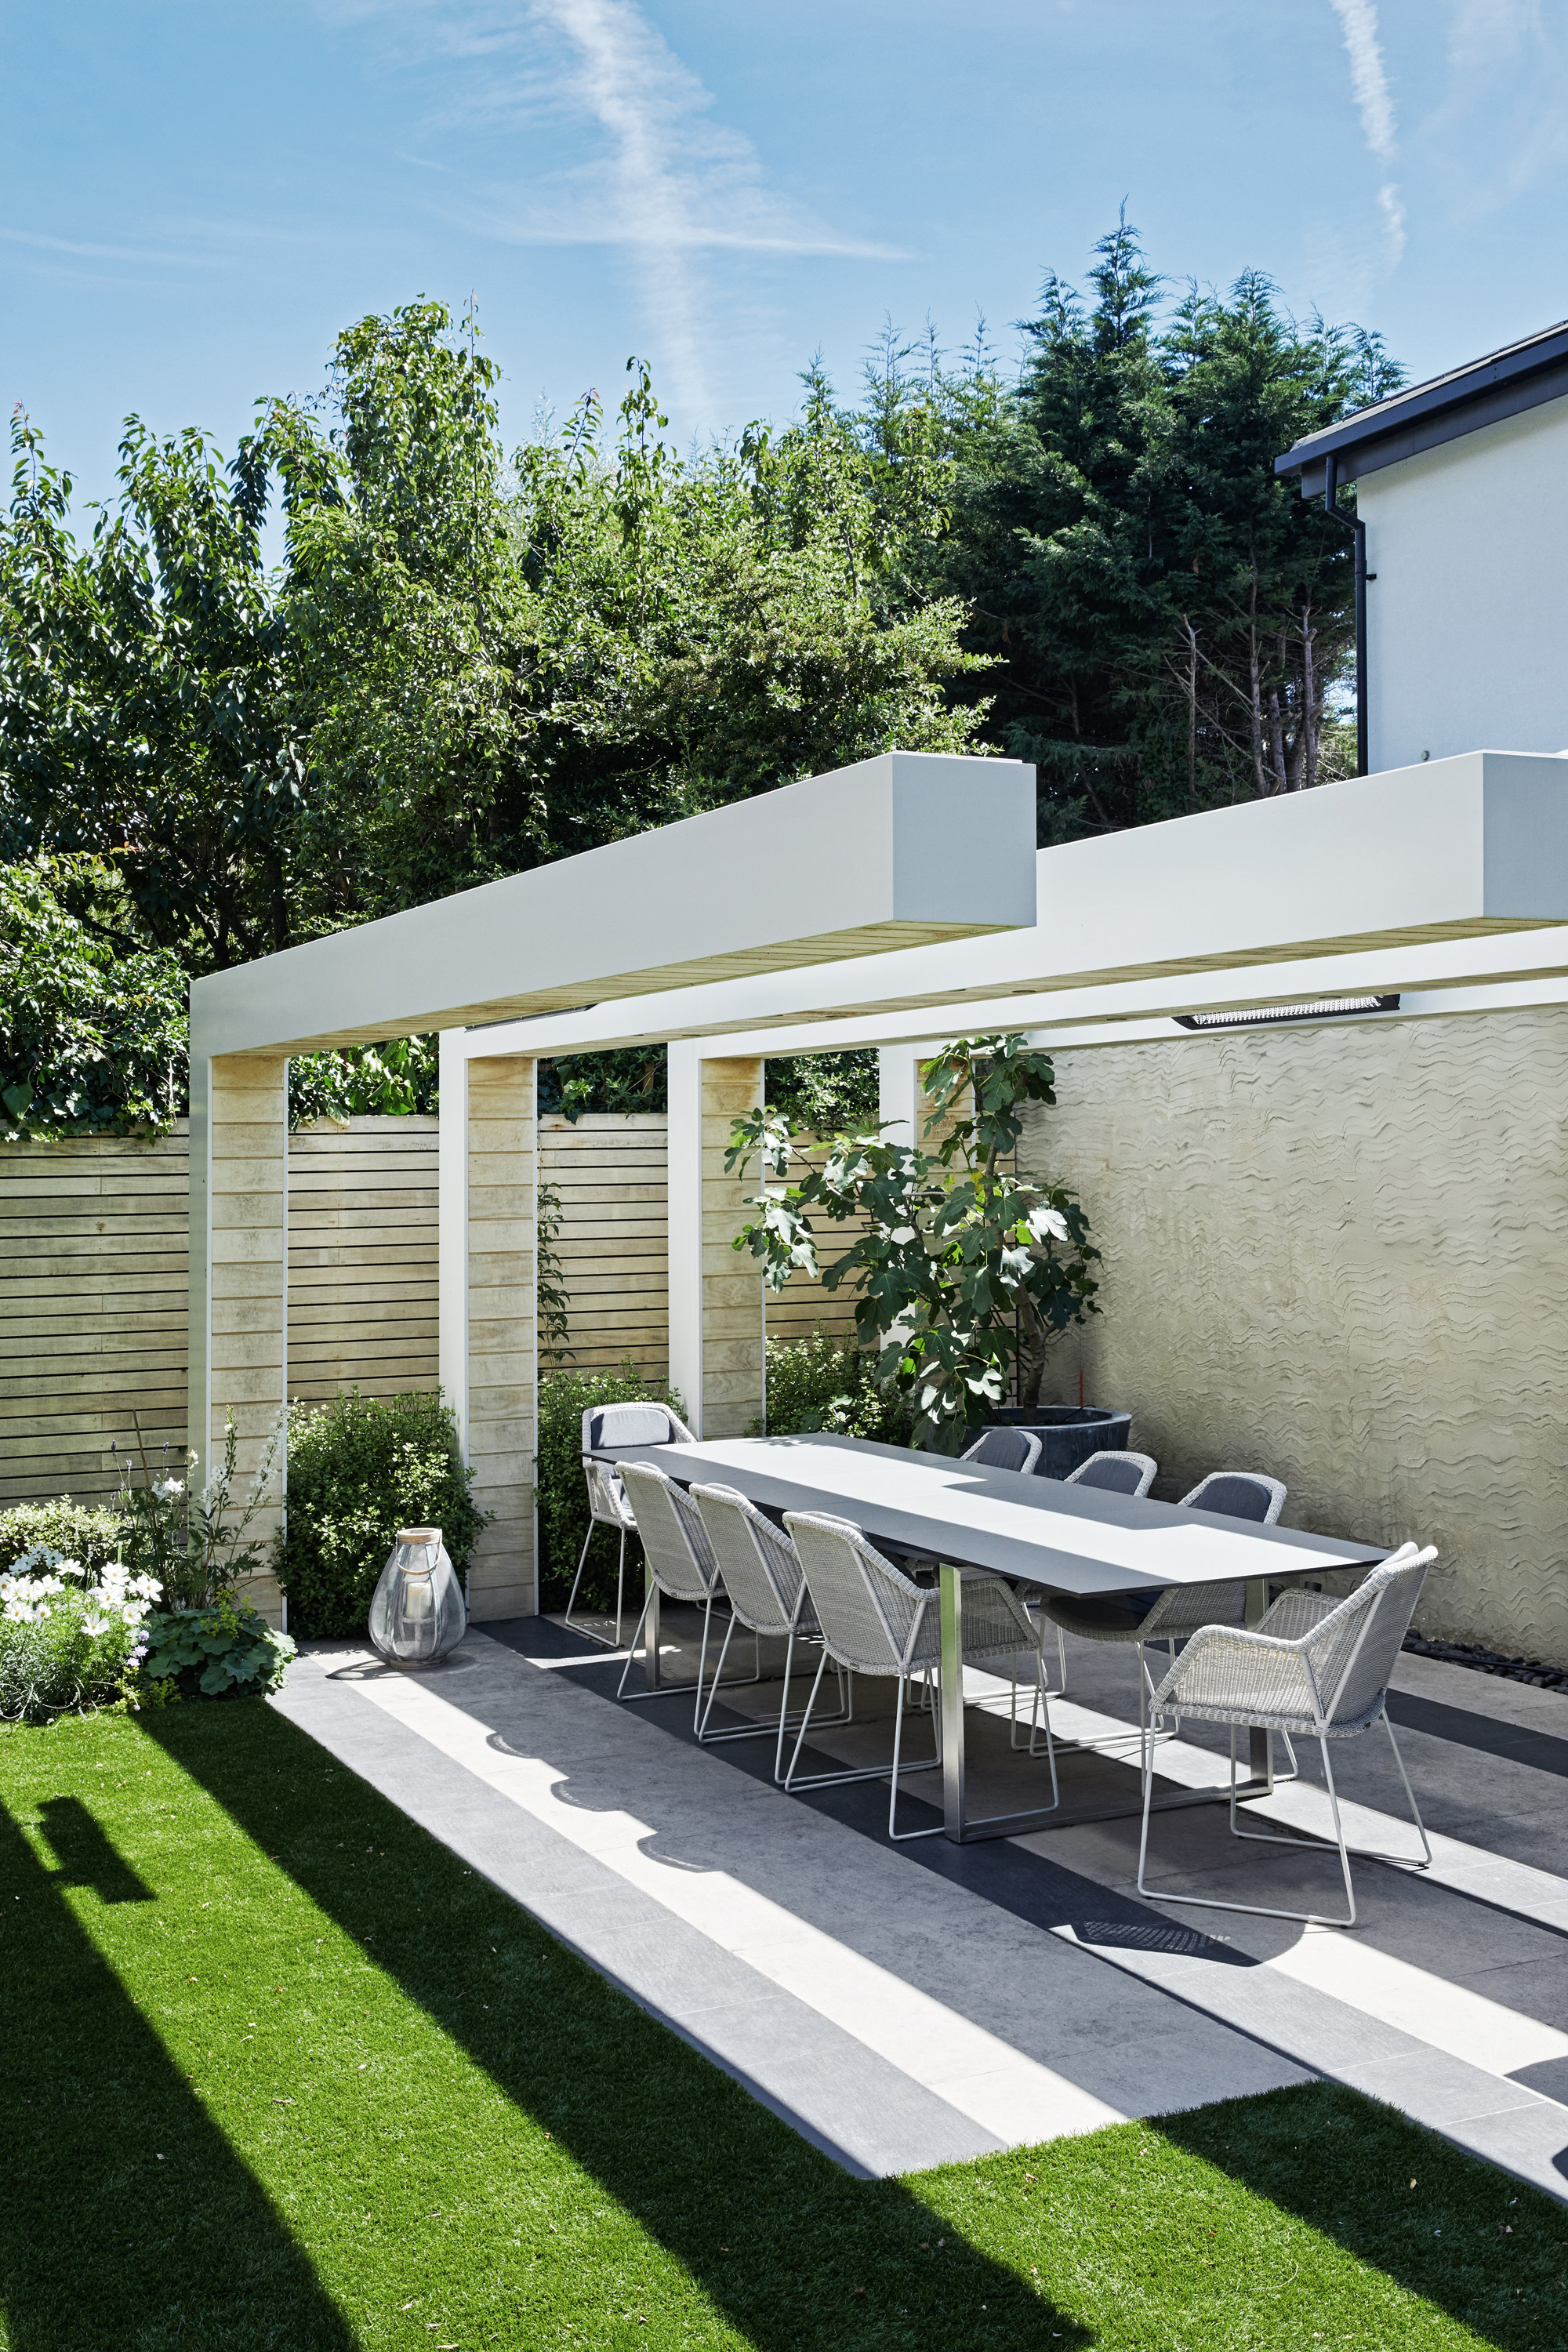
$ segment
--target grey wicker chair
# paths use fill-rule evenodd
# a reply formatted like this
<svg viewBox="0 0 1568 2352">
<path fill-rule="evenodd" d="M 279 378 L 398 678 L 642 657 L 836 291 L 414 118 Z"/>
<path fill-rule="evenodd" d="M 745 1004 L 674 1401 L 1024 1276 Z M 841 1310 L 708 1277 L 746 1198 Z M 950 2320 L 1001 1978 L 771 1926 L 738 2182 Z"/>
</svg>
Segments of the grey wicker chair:
<svg viewBox="0 0 1568 2352">
<path fill-rule="evenodd" d="M 1061 1482 L 1139 1498 L 1145 1496 L 1159 1467 L 1153 1457 L 1128 1450 L 1102 1450 L 1090 1455 Z M 1065 1695 L 1067 1680 L 1064 1627 L 1058 1622 L 1056 1626 L 1059 1676 L 1057 1696 Z"/>
<path fill-rule="evenodd" d="M 697 1505 L 665 1473 L 647 1464 L 623 1464 L 622 1475 L 652 1579 L 659 1592 L 672 1600 L 701 1607 L 704 1615 L 696 1685 L 670 1686 L 695 1689 L 694 1729 L 700 1728 L 712 1607 L 721 1590 L 718 1565 Z M 618 1699 L 637 1700 L 669 1695 L 669 1689 L 626 1692 L 626 1685 L 648 1614 L 648 1594 L 633 1633 L 616 1694 Z"/>
<path fill-rule="evenodd" d="M 613 1466 L 593 1459 L 594 1449 L 605 1444 L 693 1443 L 691 1432 L 669 1408 L 655 1401 L 627 1401 L 588 1409 L 582 1416 L 581 1444 L 589 1508 L 589 1521 L 563 1622 L 591 1640 L 616 1649 L 621 1647 L 626 1537 L 637 1528 L 619 1475 Z M 613 1640 L 571 1616 L 595 1527 L 606 1527 L 619 1535 L 616 1631 Z"/>
<path fill-rule="evenodd" d="M 986 1428 L 973 1444 L 965 1449 L 961 1459 L 978 1463 L 981 1466 L 1005 1469 L 1025 1475 L 1034 1474 L 1041 1451 L 1041 1442 L 1037 1433 L 1021 1428 L 996 1426 Z"/>
<path fill-rule="evenodd" d="M 1197 1629 L 1152 1696 L 1143 1749 L 1143 1811 L 1138 1876 L 1139 1894 L 1164 1902 L 1246 1912 L 1326 1926 L 1352 1927 L 1356 1920 L 1354 1887 L 1330 1753 L 1330 1741 L 1352 1738 L 1383 1721 L 1421 1841 L 1423 1868 L 1432 1861 L 1430 1845 L 1386 1710 L 1387 1685 L 1435 1550 L 1408 1543 L 1366 1577 L 1353 1594 L 1341 1601 L 1305 1591 L 1284 1591 L 1254 1630 L 1215 1624 Z M 1239 1828 L 1236 1788 L 1236 1735 L 1238 1727 L 1256 1727 L 1319 1739 L 1348 1906 L 1344 1918 L 1157 1891 L 1145 1883 L 1154 1738 L 1166 1714 L 1230 1727 L 1230 1828 L 1237 1837 L 1326 1852 L 1321 1841 Z M 1373 1856 L 1411 1866 L 1412 1857 Z"/>
<path fill-rule="evenodd" d="M 829 1660 L 850 1672 L 897 1680 L 889 1821 L 889 1837 L 898 1843 L 941 1832 L 941 1827 L 900 1832 L 895 1827 L 900 1770 L 929 1770 L 941 1763 L 940 1711 L 933 1710 L 934 1755 L 912 1767 L 901 1767 L 901 1738 L 907 1691 L 915 1676 L 929 1683 L 941 1673 L 940 1598 L 935 1591 L 915 1583 L 879 1552 L 858 1526 L 829 1514 L 785 1513 L 784 1525 L 796 1548 L 823 1639 L 823 1653 L 783 1785 L 791 1790 L 887 1777 L 887 1766 L 798 1776 L 797 1767 L 824 1672 Z M 1035 1711 L 1043 1709 L 1054 1806 L 1059 1801 L 1054 1744 L 1040 1664 L 1040 1636 L 1033 1621 L 1007 1585 L 994 1577 L 964 1578 L 963 1663 L 967 1664 L 1030 1653 L 1035 1660 Z"/>
<path fill-rule="evenodd" d="M 1146 1496 L 1159 1467 L 1153 1458 L 1130 1450 L 1095 1452 L 1062 1482 L 1140 1498 Z"/>
<path fill-rule="evenodd" d="M 1058 1629 L 1062 1690 L 1066 1685 L 1065 1649 L 1059 1641 L 1064 1629 L 1091 1641 L 1135 1644 L 1138 1661 L 1141 1737 L 1147 1693 L 1152 1688 L 1143 1647 L 1154 1640 L 1167 1643 L 1173 1661 L 1176 1643 L 1207 1623 L 1246 1624 L 1247 1584 L 1243 1581 L 1168 1587 L 1150 1600 L 1135 1593 L 1089 1597 L 1047 1596 L 1041 1604 L 1044 1612 Z M 1285 1485 L 1263 1474 L 1220 1472 L 1208 1475 L 1182 1498 L 1177 1507 L 1202 1509 L 1258 1524 L 1276 1524 L 1288 1493 Z M 1131 1456 L 1123 1458 L 1149 1463 L 1149 1457 Z"/>
<path fill-rule="evenodd" d="M 710 1731 L 707 1727 L 722 1673 L 734 1624 L 740 1622 L 757 1635 L 784 1640 L 787 1645 L 775 1743 L 774 1780 L 783 1778 L 783 1748 L 786 1728 L 800 1728 L 805 1716 L 790 1717 L 788 1706 L 795 1648 L 799 1643 L 821 1643 L 821 1633 L 795 1543 L 741 1493 L 723 1486 L 693 1485 L 691 1491 L 722 1578 L 731 1613 L 699 1727 L 698 1738 L 711 1743 L 763 1736 L 774 1730 L 771 1723 Z M 817 1718 L 820 1727 L 850 1721 L 852 1713 L 852 1675 L 847 1693 L 844 1668 L 838 1667 L 839 1709 L 837 1717 Z"/>
</svg>

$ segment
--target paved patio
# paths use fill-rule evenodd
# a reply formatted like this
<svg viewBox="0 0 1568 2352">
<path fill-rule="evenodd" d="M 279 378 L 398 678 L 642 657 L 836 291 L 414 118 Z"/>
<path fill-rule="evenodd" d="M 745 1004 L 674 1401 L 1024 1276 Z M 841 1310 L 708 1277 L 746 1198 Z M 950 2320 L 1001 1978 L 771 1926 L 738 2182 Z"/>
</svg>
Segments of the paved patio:
<svg viewBox="0 0 1568 2352">
<path fill-rule="evenodd" d="M 891 2173 L 1324 2075 L 1354 2085 L 1568 2201 L 1568 1698 L 1410 1655 L 1401 1660 L 1393 1712 L 1436 1856 L 1429 1873 L 1362 1859 L 1355 1865 L 1362 1924 L 1352 1934 L 1148 1903 L 1135 1895 L 1137 1822 L 1124 1819 L 956 1849 L 941 1837 L 890 1846 L 884 1781 L 787 1797 L 773 1786 L 771 1739 L 696 1748 L 689 1697 L 609 1704 L 621 1668 L 550 1618 L 477 1628 L 446 1665 L 418 1677 L 385 1668 L 363 1650 L 312 1645 L 274 1705 L 622 1987 L 853 2171 Z M 1237 1844 L 1215 1804 L 1156 1819 L 1151 1873 L 1174 1888 L 1324 1906 L 1341 1893 L 1334 1856 Z M 1129 1656 L 1069 1640 L 1068 1694 L 1052 1706 L 1058 1737 L 1124 1743 L 1135 1711 Z M 1351 1841 L 1398 1855 L 1416 1849 L 1386 1742 L 1379 1733 L 1337 1752 Z M 1046 1767 L 1008 1752 L 1005 1685 L 971 1674 L 968 1687 L 998 1714 L 970 1717 L 973 1805 L 1038 1802 Z M 815 1739 L 824 1762 L 875 1760 L 888 1753 L 889 1686 L 858 1685 L 860 1724 Z M 1064 1799 L 1132 1800 L 1137 1774 L 1113 1757 L 1063 1759 Z M 1325 1832 L 1328 1803 L 1309 1758 L 1265 1809 L 1278 1826 Z M 1168 1784 L 1215 1785 L 1224 1775 L 1219 1746 L 1194 1736 L 1160 1750 Z M 773 1684 L 735 1693 L 732 1724 L 778 1703 Z M 690 1627 L 667 1612 L 669 1671 L 685 1672 Z M 940 1794 L 933 1774 L 909 1781 L 909 1827 Z"/>
</svg>

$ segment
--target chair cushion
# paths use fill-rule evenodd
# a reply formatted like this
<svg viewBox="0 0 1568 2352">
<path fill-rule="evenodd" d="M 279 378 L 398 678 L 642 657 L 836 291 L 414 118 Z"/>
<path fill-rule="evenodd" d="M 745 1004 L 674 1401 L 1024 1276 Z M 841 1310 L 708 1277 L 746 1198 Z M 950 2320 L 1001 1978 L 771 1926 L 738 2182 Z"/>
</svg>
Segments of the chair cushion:
<svg viewBox="0 0 1568 2352">
<path fill-rule="evenodd" d="M 1204 1511 L 1259 1523 L 1265 1522 L 1272 1497 L 1268 1487 L 1242 1474 L 1222 1474 L 1208 1480 L 1192 1507 Z"/>
<path fill-rule="evenodd" d="M 669 1412 L 661 1403 L 633 1401 L 613 1403 L 590 1411 L 584 1415 L 583 1450 L 588 1453 L 606 1444 L 626 1445 L 669 1443 L 674 1436 Z"/>
<path fill-rule="evenodd" d="M 1136 1496 L 1143 1473 L 1143 1464 L 1127 1455 L 1108 1455 L 1087 1464 L 1071 1482 L 1084 1486 L 1130 1496 Z"/>
</svg>

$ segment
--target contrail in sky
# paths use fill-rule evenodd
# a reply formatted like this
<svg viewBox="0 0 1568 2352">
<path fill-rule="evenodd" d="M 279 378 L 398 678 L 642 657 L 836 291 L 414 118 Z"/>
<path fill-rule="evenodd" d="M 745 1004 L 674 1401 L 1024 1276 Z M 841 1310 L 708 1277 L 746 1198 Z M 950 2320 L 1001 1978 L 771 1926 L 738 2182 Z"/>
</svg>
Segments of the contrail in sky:
<svg viewBox="0 0 1568 2352">
<path fill-rule="evenodd" d="M 1379 40 L 1376 0 L 1331 0 L 1340 22 L 1351 68 L 1352 94 L 1359 112 L 1365 142 L 1372 153 L 1384 163 L 1391 163 L 1396 149 L 1396 131 L 1394 108 Z M 1391 179 L 1379 187 L 1378 200 L 1384 220 L 1392 262 L 1398 262 L 1405 242 L 1405 214 L 1396 185 Z"/>
</svg>

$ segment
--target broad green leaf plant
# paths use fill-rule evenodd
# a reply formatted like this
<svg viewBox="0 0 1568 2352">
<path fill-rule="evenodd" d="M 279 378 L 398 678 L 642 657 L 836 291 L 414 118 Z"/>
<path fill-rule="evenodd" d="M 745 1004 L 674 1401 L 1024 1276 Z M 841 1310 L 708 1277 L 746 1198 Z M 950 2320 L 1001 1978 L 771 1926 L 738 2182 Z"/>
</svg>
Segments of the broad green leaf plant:
<svg viewBox="0 0 1568 2352">
<path fill-rule="evenodd" d="M 761 1261 L 768 1286 L 778 1291 L 798 1271 L 833 1292 L 847 1281 L 858 1286 L 854 1314 L 858 1345 L 877 1354 L 878 1377 L 905 1393 L 912 1412 L 914 1445 L 955 1454 L 1017 1385 L 1024 1404 L 1036 1404 L 1051 1339 L 1094 1311 L 1098 1257 L 1083 1210 L 1070 1191 L 1016 1167 L 1024 1107 L 1055 1102 L 1053 1064 L 1017 1033 L 954 1041 L 923 1074 L 931 1112 L 916 1144 L 891 1142 L 878 1125 L 834 1138 L 823 1165 L 789 1182 L 795 1139 L 786 1121 L 761 1108 L 734 1122 L 726 1169 L 744 1175 L 759 1154 L 764 1188 L 745 1203 L 756 1213 L 732 1244 Z M 839 1223 L 864 1218 L 867 1229 L 839 1257 L 821 1265 L 818 1223 Z"/>
</svg>

